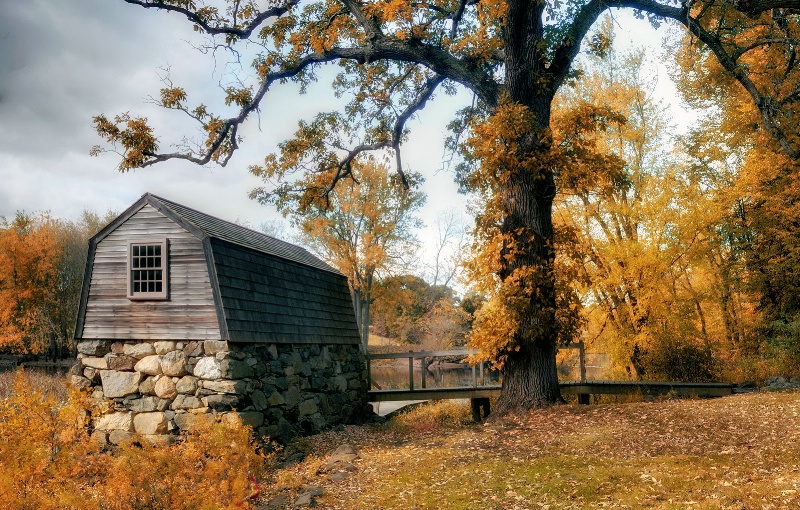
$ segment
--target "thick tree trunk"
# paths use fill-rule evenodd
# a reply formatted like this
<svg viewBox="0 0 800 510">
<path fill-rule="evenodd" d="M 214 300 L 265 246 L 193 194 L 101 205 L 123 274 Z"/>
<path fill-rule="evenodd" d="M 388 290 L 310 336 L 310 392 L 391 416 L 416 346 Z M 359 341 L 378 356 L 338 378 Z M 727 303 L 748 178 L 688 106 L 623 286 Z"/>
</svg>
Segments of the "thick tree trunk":
<svg viewBox="0 0 800 510">
<path fill-rule="evenodd" d="M 530 285 L 529 289 L 519 288 L 520 294 L 526 297 L 526 312 L 515 342 L 521 349 L 509 353 L 503 368 L 503 386 L 493 414 L 498 415 L 521 412 L 562 402 L 557 372 L 556 358 L 558 329 L 555 315 L 556 305 L 554 264 L 555 258 L 552 216 L 552 204 L 555 193 L 554 175 L 542 169 L 529 170 L 514 175 L 503 192 L 506 215 L 503 226 L 504 233 L 514 237 L 515 253 L 499 276 L 504 280 L 520 268 L 532 269 L 532 273 L 521 282 L 521 286 Z M 537 143 L 536 150 L 545 151 L 550 149 Z"/>
<path fill-rule="evenodd" d="M 557 374 L 556 357 L 558 329 L 555 319 L 556 300 L 554 266 L 555 257 L 552 206 L 556 191 L 553 168 L 550 158 L 551 143 L 549 130 L 551 109 L 554 91 L 547 83 L 536 78 L 546 76 L 549 59 L 541 43 L 544 33 L 542 18 L 545 3 L 537 0 L 507 0 L 508 12 L 503 32 L 505 43 L 505 91 L 510 102 L 525 105 L 532 116 L 531 130 L 520 138 L 517 145 L 517 167 L 508 169 L 508 177 L 500 190 L 504 217 L 501 229 L 503 234 L 512 239 L 503 257 L 503 267 L 498 275 L 506 285 L 516 285 L 517 306 L 523 311 L 522 323 L 514 344 L 520 348 L 507 353 L 503 369 L 503 385 L 493 415 L 521 412 L 562 402 Z M 517 281 L 521 269 L 527 276 Z"/>
<path fill-rule="evenodd" d="M 500 395 L 493 411 L 494 415 L 523 412 L 532 409 L 544 407 L 563 401 L 560 393 L 555 358 L 557 347 L 555 341 L 523 346 L 514 356 L 510 356 L 503 368 L 503 381 Z"/>
</svg>

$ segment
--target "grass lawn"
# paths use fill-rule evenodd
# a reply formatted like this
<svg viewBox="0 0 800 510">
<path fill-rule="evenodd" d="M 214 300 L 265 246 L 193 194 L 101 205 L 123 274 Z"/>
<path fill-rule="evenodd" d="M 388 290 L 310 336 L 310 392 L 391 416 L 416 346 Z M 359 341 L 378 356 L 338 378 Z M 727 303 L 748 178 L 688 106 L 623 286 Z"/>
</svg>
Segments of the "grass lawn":
<svg viewBox="0 0 800 510">
<path fill-rule="evenodd" d="M 351 509 L 392 508 L 512 509 L 535 508 L 712 508 L 749 509 L 773 508 L 800 509 L 800 392 L 739 395 L 711 400 L 683 400 L 583 406 L 563 405 L 516 418 L 476 425 L 469 423 L 469 407 L 451 402 L 418 408 L 382 426 L 353 427 L 303 439 L 296 446 L 309 454 L 302 462 L 280 470 L 267 498 L 281 493 L 296 494 L 303 484 L 319 485 L 326 493 L 317 499 L 317 507 Z M 338 483 L 322 470 L 330 452 L 342 443 L 354 445 L 361 457 L 354 461 L 357 470 Z"/>
</svg>

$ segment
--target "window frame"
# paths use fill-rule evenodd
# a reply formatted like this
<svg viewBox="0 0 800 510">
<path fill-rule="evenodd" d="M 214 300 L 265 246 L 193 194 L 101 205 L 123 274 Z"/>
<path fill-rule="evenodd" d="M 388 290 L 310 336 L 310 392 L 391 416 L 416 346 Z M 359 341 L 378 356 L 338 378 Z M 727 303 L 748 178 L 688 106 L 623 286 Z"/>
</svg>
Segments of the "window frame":
<svg viewBox="0 0 800 510">
<path fill-rule="evenodd" d="M 129 240 L 127 243 L 127 261 L 126 265 L 127 273 L 126 283 L 127 287 L 127 297 L 129 300 L 142 301 L 163 301 L 169 299 L 169 240 L 165 238 L 154 240 Z M 134 292 L 133 287 L 134 282 L 133 275 L 133 271 L 141 269 L 133 267 L 133 246 L 161 246 L 161 267 L 145 268 L 147 269 L 158 270 L 162 270 L 162 292 Z"/>
</svg>

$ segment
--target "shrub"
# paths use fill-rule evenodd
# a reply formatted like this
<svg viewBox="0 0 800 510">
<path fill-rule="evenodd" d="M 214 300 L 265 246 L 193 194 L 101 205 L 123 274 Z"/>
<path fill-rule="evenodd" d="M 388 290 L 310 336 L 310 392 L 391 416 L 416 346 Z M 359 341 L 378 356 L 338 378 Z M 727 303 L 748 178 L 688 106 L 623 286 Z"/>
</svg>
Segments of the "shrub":
<svg viewBox="0 0 800 510">
<path fill-rule="evenodd" d="M 715 379 L 714 359 L 711 347 L 690 341 L 668 337 L 663 337 L 652 342 L 641 356 L 642 365 L 645 369 L 645 376 L 651 380 L 683 381 L 690 382 L 709 382 Z"/>
<path fill-rule="evenodd" d="M 53 393 L 45 394 L 31 382 L 29 374 L 20 370 L 15 374 L 12 393 L 0 402 L 0 501 L 9 508 L 46 510 L 53 509 L 236 509 L 249 508 L 257 495 L 257 480 L 265 479 L 268 459 L 255 447 L 251 429 L 239 423 L 216 423 L 204 429 L 198 429 L 171 445 L 152 445 L 144 441 L 121 445 L 112 451 L 105 451 L 88 436 L 86 425 L 89 417 L 85 410 L 85 396 L 74 390 L 66 401 L 59 402 Z"/>
<path fill-rule="evenodd" d="M 441 400 L 421 404 L 399 414 L 391 420 L 390 426 L 403 431 L 410 431 L 416 434 L 434 432 L 444 429 L 459 428 L 473 423 L 469 404 L 458 400 Z"/>
</svg>

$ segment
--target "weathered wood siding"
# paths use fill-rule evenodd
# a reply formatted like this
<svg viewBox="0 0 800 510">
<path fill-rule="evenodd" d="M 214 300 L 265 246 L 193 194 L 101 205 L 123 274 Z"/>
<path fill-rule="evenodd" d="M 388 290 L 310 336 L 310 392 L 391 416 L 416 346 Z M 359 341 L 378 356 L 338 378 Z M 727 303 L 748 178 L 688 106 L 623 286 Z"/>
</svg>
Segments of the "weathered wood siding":
<svg viewBox="0 0 800 510">
<path fill-rule="evenodd" d="M 184 229 L 149 205 L 145 206 L 98 243 L 93 265 L 82 339 L 187 340 L 220 339 L 220 332 L 202 242 Z M 169 301 L 132 301 L 127 298 L 127 243 L 132 240 L 157 240 L 165 237 L 169 239 Z"/>
<path fill-rule="evenodd" d="M 343 275 L 280 258 L 213 238 L 211 243 L 222 302 L 225 312 L 230 342 L 341 344 L 359 344 L 360 340 L 346 279 Z"/>
</svg>

